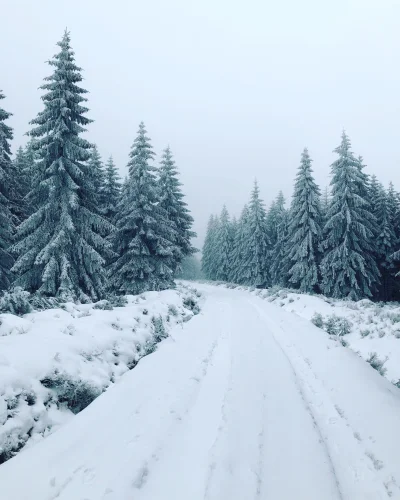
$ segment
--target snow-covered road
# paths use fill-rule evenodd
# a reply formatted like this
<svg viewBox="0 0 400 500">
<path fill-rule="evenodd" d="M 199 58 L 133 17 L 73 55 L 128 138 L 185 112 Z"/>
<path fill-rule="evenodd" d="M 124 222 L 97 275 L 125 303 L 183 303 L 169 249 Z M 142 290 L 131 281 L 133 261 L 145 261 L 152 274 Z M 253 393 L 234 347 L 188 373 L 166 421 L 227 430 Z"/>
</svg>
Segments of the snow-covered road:
<svg viewBox="0 0 400 500">
<path fill-rule="evenodd" d="M 48 438 L 0 466 L 0 498 L 6 500 L 229 500 L 325 500 L 336 499 L 357 500 L 400 499 L 400 392 L 354 353 L 338 344 L 309 322 L 245 292 L 205 285 L 198 285 L 206 298 L 201 314 L 171 332 L 171 337 L 162 343 L 156 352 L 140 361 L 139 365 L 64 427 Z"/>
</svg>

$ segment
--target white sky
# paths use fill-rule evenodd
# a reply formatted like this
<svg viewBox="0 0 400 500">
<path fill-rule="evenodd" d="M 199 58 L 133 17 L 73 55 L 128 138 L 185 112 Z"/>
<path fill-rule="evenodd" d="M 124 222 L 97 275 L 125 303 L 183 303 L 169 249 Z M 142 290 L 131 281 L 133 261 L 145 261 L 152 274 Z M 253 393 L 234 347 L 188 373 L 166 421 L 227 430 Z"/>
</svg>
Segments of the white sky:
<svg viewBox="0 0 400 500">
<path fill-rule="evenodd" d="M 10 124 L 15 128 L 14 149 L 26 140 L 23 135 L 29 128 L 28 123 L 41 108 L 39 85 L 52 69 L 44 63 L 57 51 L 56 45 L 66 26 L 70 31 L 77 62 L 84 70 L 84 87 L 89 90 L 90 117 L 96 121 L 89 127 L 88 139 L 97 143 L 104 158 L 112 154 L 124 175 L 130 148 L 140 121 L 144 120 L 157 154 L 169 143 L 177 160 L 188 201 L 196 221 L 195 228 L 202 240 L 209 213 L 220 211 L 224 202 L 232 214 L 238 214 L 248 197 L 254 178 L 258 178 L 262 195 L 268 205 L 280 189 L 289 197 L 302 149 L 307 145 L 313 158 L 316 177 L 322 188 L 329 182 L 329 166 L 334 158 L 332 151 L 339 143 L 342 128 L 350 135 L 355 153 L 363 155 L 368 171 L 376 173 L 384 184 L 391 180 L 400 191 L 400 0 L 338 0 L 331 2 L 320 0 L 200 0 L 195 2 L 190 0 L 68 0 L 1 0 L 0 61 L 0 85 L 7 97 L 1 105 L 14 114 Z"/>
</svg>

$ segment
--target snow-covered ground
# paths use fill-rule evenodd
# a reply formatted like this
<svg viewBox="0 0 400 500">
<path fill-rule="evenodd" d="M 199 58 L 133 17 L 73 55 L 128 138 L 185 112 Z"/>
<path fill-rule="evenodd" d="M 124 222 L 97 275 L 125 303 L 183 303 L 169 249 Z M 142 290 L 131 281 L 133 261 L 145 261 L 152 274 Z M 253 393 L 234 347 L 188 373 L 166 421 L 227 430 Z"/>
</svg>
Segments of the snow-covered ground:
<svg viewBox="0 0 400 500">
<path fill-rule="evenodd" d="M 169 338 L 163 341 L 155 352 L 141 361 L 136 368 L 122 377 L 88 407 L 53 434 L 0 466 L 1 497 L 10 500 L 101 500 L 248 500 L 327 500 L 331 499 L 358 500 L 400 499 L 400 456 L 397 437 L 400 426 L 400 391 L 352 351 L 331 338 L 307 320 L 248 292 L 202 284 L 197 287 L 206 297 L 201 313 L 188 322 L 171 329 Z"/>
<path fill-rule="evenodd" d="M 0 463 L 8 459 L 24 445 L 32 445 L 68 421 L 136 364 L 139 359 L 154 349 L 157 342 L 166 335 L 172 326 L 192 318 L 198 299 L 191 290 L 181 286 L 175 291 L 151 292 L 135 297 L 129 295 L 127 305 L 109 310 L 98 309 L 105 303 L 82 305 L 67 304 L 62 308 L 30 313 L 21 318 L 10 314 L 0 314 Z M 0 498 L 7 498 L 0 493 Z"/>
<path fill-rule="evenodd" d="M 342 338 L 345 343 L 365 360 L 370 359 L 372 354 L 376 353 L 379 361 L 384 362 L 381 372 L 387 379 L 396 384 L 400 382 L 400 303 L 374 303 L 369 300 L 363 300 L 356 302 L 331 299 L 324 296 L 301 294 L 285 290 L 275 291 L 262 290 L 251 292 L 257 295 L 289 312 L 316 323 L 324 330 L 335 333 L 335 318 L 344 318 L 348 320 L 348 328 L 350 333 L 345 333 Z"/>
</svg>

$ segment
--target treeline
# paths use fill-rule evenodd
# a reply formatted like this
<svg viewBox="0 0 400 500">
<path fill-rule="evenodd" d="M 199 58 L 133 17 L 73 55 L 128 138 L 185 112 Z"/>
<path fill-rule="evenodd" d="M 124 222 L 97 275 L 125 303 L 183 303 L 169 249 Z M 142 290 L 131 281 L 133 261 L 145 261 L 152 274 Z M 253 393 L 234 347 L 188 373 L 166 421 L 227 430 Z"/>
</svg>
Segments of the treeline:
<svg viewBox="0 0 400 500">
<path fill-rule="evenodd" d="M 282 192 L 266 211 L 256 182 L 248 204 L 244 207 L 239 220 L 231 219 L 225 206 L 219 216 L 212 215 L 209 220 L 202 258 L 202 270 L 207 279 L 228 281 L 258 287 L 268 287 L 274 285 L 294 288 L 307 293 L 315 292 L 338 298 L 349 298 L 355 300 L 366 297 L 378 300 L 400 300 L 400 195 L 394 189 L 392 183 L 385 189 L 375 176 L 369 177 L 364 171 L 363 159 L 353 154 L 349 138 L 343 131 L 341 143 L 335 150 L 339 157 L 331 166 L 330 190 L 326 189 L 322 195 L 313 177 L 312 161 L 306 148 L 303 152 L 296 178 L 290 207 L 286 208 Z"/>
<path fill-rule="evenodd" d="M 0 108 L 0 290 L 6 290 L 16 286 L 35 294 L 67 300 L 89 301 L 103 298 L 106 293 L 123 294 L 170 288 L 183 259 L 195 251 L 191 244 L 193 220 L 185 202 L 178 176 L 178 172 L 170 148 L 165 149 L 158 167 L 153 166 L 155 154 L 142 122 L 129 154 L 129 174 L 122 184 L 111 156 L 104 166 L 97 148 L 81 136 L 92 120 L 87 117 L 86 90 L 78 85 L 82 81 L 81 70 L 75 63 L 69 32 L 65 33 L 59 45 L 60 50 L 49 63 L 54 72 L 43 83 L 43 109 L 31 123 L 30 140 L 25 148 L 19 148 L 13 161 L 11 155 L 12 128 L 5 123 L 11 114 Z"/>
</svg>

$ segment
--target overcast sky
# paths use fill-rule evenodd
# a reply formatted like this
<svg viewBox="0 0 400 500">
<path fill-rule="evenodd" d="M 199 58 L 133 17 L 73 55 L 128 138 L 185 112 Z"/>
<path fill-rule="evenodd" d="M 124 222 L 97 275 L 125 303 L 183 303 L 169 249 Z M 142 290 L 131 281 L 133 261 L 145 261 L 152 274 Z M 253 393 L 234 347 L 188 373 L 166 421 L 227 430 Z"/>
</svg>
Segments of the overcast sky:
<svg viewBox="0 0 400 500">
<path fill-rule="evenodd" d="M 96 121 L 89 127 L 87 138 L 97 144 L 104 158 L 112 154 L 124 175 L 129 151 L 140 121 L 144 120 L 157 155 L 168 143 L 175 154 L 189 204 L 195 218 L 195 227 L 202 241 L 209 213 L 219 211 L 225 202 L 231 213 L 238 214 L 248 197 L 254 178 L 258 179 L 263 197 L 268 205 L 281 188 L 288 199 L 302 149 L 307 146 L 313 159 L 316 178 L 323 188 L 329 181 L 329 166 L 336 156 L 331 152 L 339 144 L 342 128 L 351 136 L 354 153 L 363 155 L 369 173 L 376 173 L 385 185 L 391 180 L 400 191 L 400 0 L 337 0 L 333 2 L 318 0 L 201 0 L 194 2 L 190 0 L 68 0 L 1 0 L 0 59 L 0 85 L 7 97 L 1 105 L 14 114 L 11 123 L 15 130 L 14 148 L 26 141 L 24 134 L 29 128 L 28 123 L 42 107 L 38 88 L 51 69 L 45 62 L 57 52 L 56 44 L 67 26 L 70 31 L 77 62 L 84 70 L 84 86 L 89 92 L 90 117 Z"/>
</svg>

